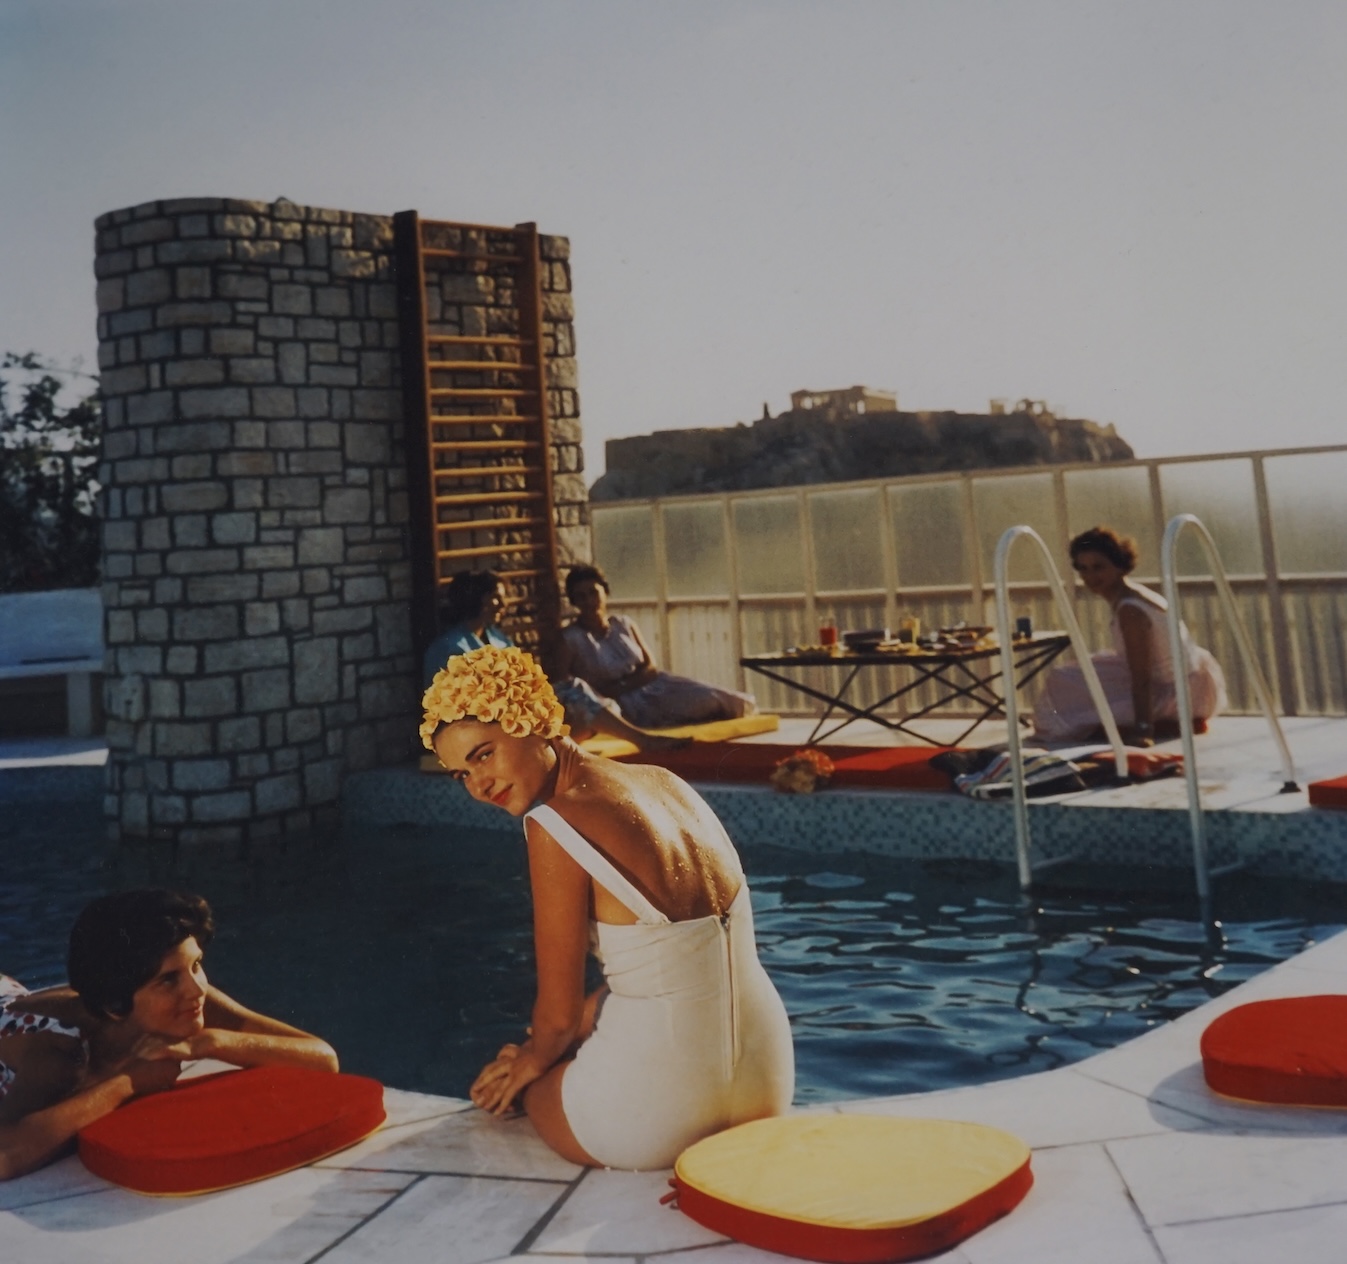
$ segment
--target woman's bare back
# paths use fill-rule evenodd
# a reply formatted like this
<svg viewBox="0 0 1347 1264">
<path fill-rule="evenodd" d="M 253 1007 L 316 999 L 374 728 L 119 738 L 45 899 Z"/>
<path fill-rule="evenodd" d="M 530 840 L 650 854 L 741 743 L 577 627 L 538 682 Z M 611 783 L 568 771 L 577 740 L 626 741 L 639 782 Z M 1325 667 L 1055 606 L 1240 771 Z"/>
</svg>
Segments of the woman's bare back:
<svg viewBox="0 0 1347 1264">
<path fill-rule="evenodd" d="M 560 747 L 557 792 L 549 804 L 599 850 L 673 922 L 725 914 L 744 880 L 738 857 L 717 816 L 692 788 L 666 769 L 650 765 L 630 765 L 587 755 L 568 743 Z M 593 886 L 593 912 L 597 921 L 619 924 L 634 923 L 636 916 L 596 882 Z"/>
</svg>

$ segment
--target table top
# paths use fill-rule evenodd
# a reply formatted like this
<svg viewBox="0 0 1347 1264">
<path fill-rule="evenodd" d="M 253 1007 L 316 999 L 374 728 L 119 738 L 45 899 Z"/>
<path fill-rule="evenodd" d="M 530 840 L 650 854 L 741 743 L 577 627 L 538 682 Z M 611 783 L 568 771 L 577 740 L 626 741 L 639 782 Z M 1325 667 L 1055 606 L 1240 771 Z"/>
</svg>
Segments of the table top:
<svg viewBox="0 0 1347 1264">
<path fill-rule="evenodd" d="M 746 656 L 740 659 L 741 665 L 748 667 L 758 666 L 899 665 L 904 663 L 925 664 L 986 659 L 1001 654 L 998 644 L 983 644 L 965 648 L 882 648 L 854 650 L 839 645 L 830 650 L 812 648 L 793 652 L 788 651 Z M 1065 631 L 1044 631 L 1025 638 L 1013 638 L 1013 648 L 1016 654 L 1031 650 L 1066 647 L 1071 640 Z"/>
</svg>

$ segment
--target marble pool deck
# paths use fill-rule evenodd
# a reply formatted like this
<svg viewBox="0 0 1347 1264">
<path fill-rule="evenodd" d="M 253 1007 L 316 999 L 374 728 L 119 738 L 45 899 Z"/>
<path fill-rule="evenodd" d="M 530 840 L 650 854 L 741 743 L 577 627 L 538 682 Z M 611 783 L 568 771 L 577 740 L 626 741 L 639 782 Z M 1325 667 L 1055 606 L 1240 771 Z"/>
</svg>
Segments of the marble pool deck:
<svg viewBox="0 0 1347 1264">
<path fill-rule="evenodd" d="M 1347 990 L 1347 932 L 1322 943 L 1166 1026 L 1073 1066 L 987 1085 L 901 1097 L 854 1100 L 818 1109 L 970 1120 L 1010 1130 L 1031 1145 L 1035 1186 L 1014 1212 L 937 1258 L 950 1264 L 1251 1264 L 1290 1258 L 1300 1264 L 1339 1264 L 1347 1255 L 1347 1111 L 1252 1106 L 1218 1098 L 1204 1087 L 1198 1055 L 1199 1034 L 1214 1015 L 1246 1000 Z M 525 1120 L 495 1121 L 461 1100 L 388 1090 L 389 1121 L 375 1136 L 318 1164 L 234 1190 L 190 1198 L 155 1199 L 123 1191 L 92 1175 L 74 1157 L 0 1186 L 0 1260 L 36 1264 L 300 1264 L 451 1264 L 667 1261 L 671 1264 L 765 1264 L 784 1258 L 727 1241 L 659 1202 L 669 1174 L 579 1169 L 546 1150 Z"/>
</svg>

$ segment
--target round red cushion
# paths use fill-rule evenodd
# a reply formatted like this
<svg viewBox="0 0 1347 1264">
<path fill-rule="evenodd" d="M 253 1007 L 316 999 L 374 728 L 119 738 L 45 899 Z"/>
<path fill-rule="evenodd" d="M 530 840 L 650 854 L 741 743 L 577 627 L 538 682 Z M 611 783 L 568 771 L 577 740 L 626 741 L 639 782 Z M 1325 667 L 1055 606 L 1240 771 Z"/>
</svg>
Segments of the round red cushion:
<svg viewBox="0 0 1347 1264">
<path fill-rule="evenodd" d="M 134 1100 L 80 1131 L 79 1156 L 90 1171 L 121 1186 L 146 1194 L 187 1194 L 222 1189 L 285 1172 L 344 1149 L 377 1129 L 385 1118 L 382 1086 L 369 1078 L 274 1065 L 184 1080 L 172 1090 Z"/>
<path fill-rule="evenodd" d="M 1204 1031 L 1200 1044 L 1206 1082 L 1217 1093 L 1254 1102 L 1337 1107 L 1347 1106 L 1347 995 L 1320 995 L 1253 1002 L 1234 1008 L 1215 1019 Z"/>
</svg>

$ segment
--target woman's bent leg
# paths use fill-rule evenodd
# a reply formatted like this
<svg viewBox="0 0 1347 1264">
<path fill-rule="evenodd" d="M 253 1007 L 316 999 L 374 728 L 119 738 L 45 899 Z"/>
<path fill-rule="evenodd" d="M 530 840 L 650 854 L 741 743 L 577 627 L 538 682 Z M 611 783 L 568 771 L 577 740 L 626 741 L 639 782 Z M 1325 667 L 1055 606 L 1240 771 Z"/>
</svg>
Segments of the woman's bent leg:
<svg viewBox="0 0 1347 1264">
<path fill-rule="evenodd" d="M 602 1165 L 585 1151 L 576 1139 L 566 1118 L 562 1102 L 562 1080 L 571 1063 L 566 1061 L 554 1067 L 527 1088 L 524 1101 L 526 1111 L 540 1138 L 559 1155 L 571 1162 L 587 1166 L 598 1167 Z"/>
</svg>

